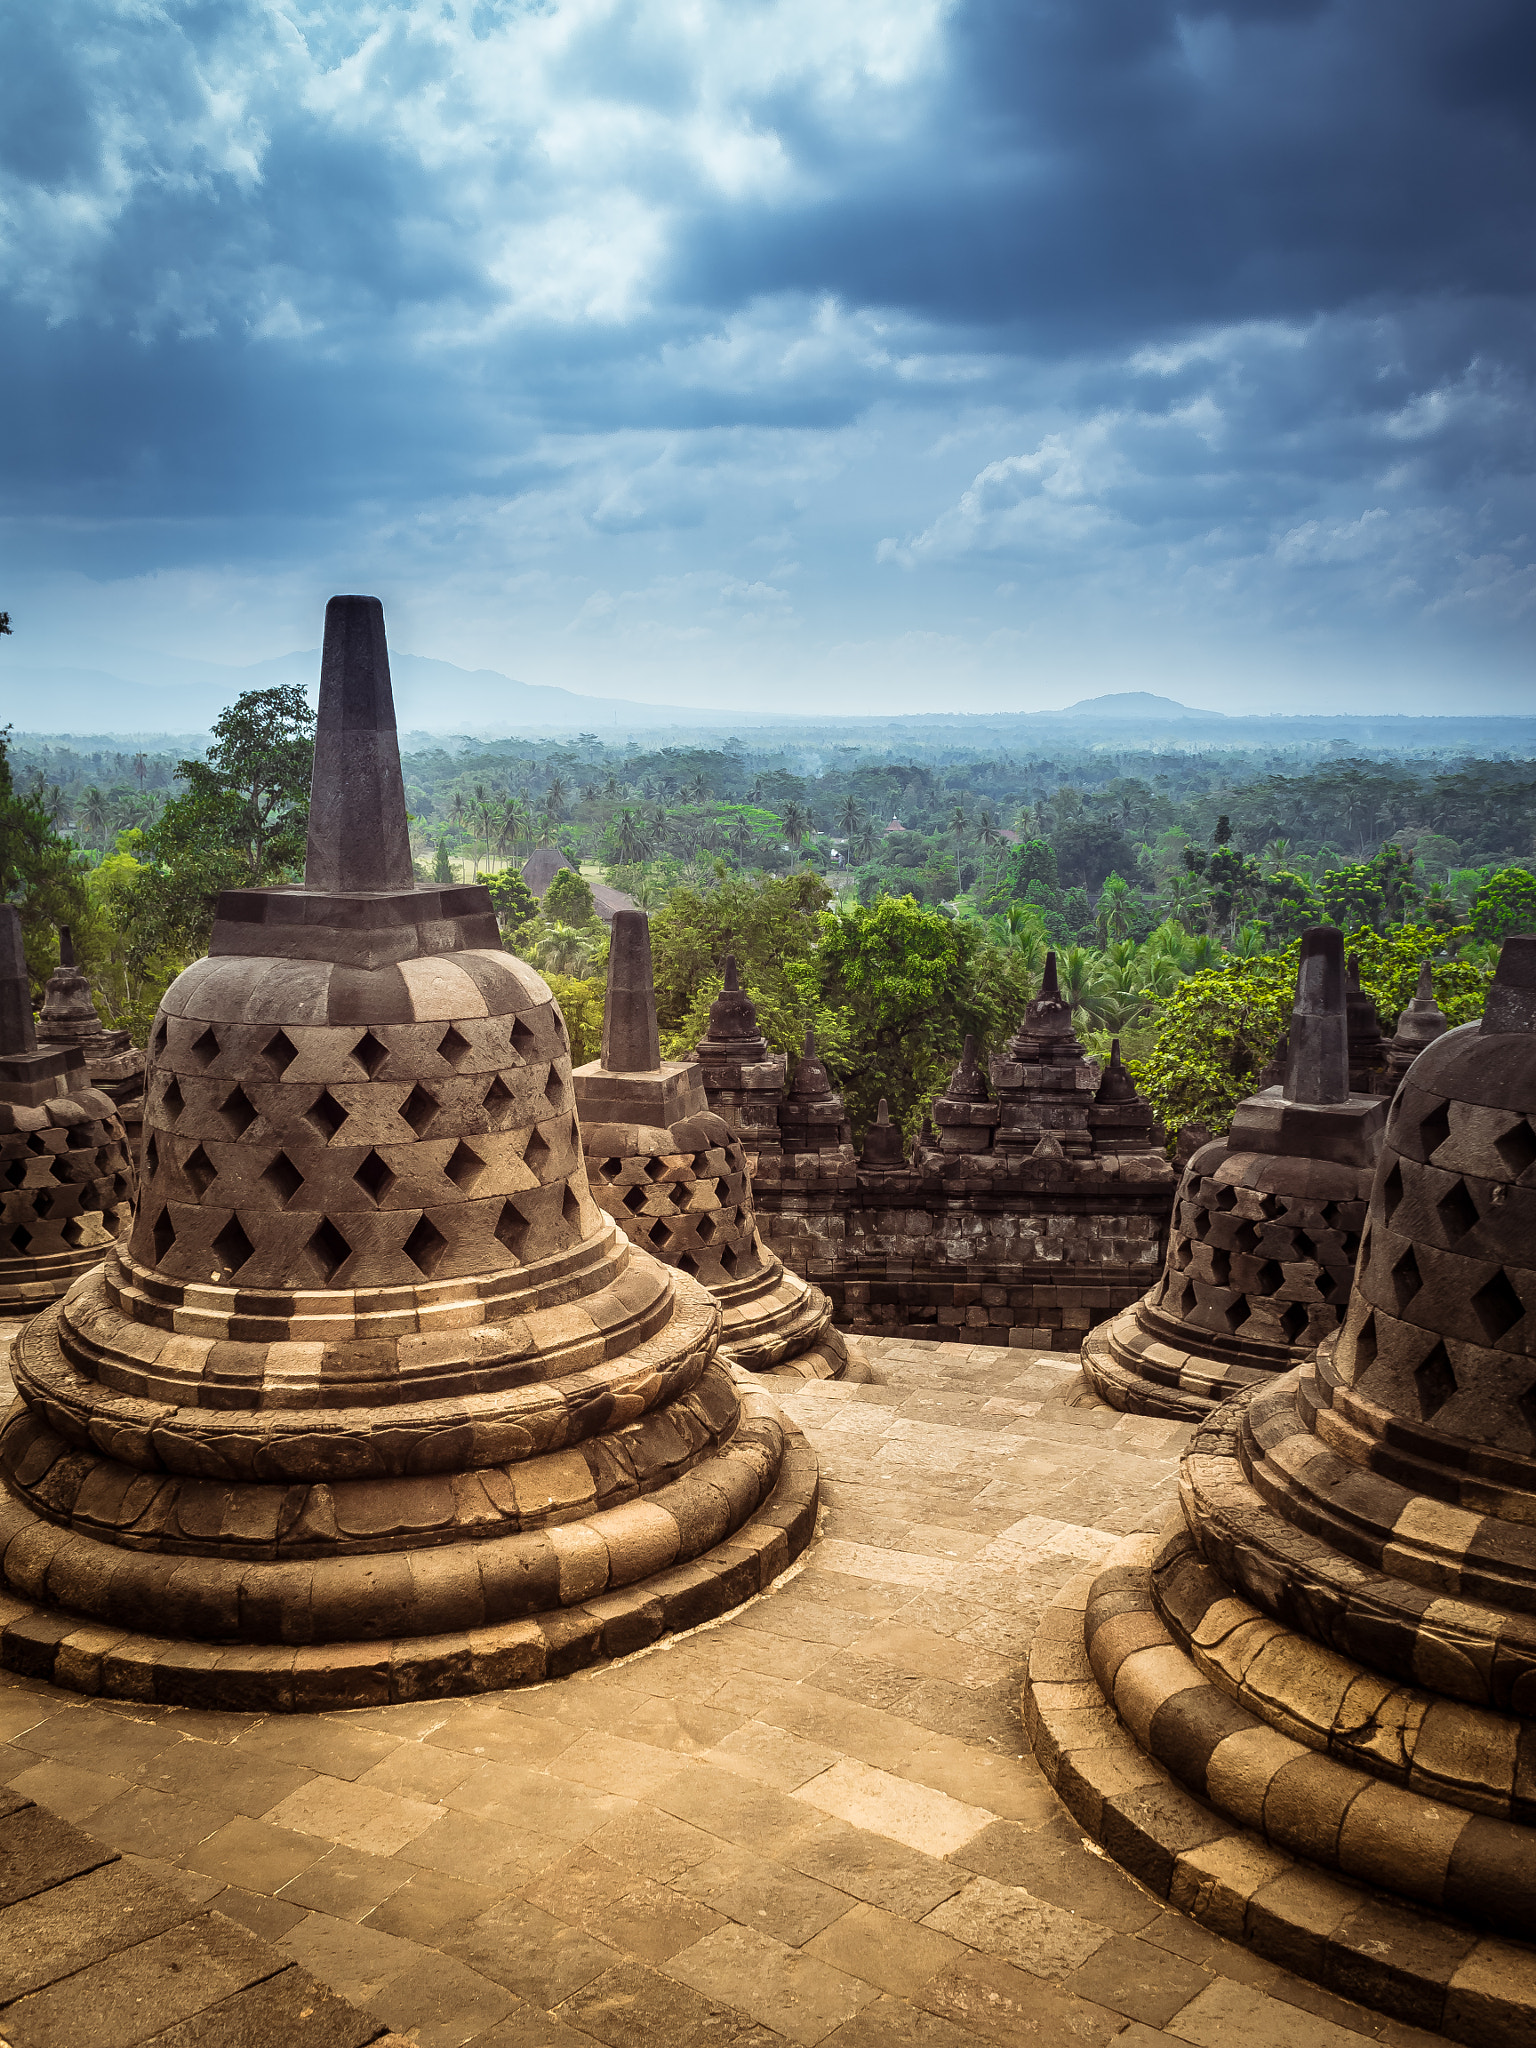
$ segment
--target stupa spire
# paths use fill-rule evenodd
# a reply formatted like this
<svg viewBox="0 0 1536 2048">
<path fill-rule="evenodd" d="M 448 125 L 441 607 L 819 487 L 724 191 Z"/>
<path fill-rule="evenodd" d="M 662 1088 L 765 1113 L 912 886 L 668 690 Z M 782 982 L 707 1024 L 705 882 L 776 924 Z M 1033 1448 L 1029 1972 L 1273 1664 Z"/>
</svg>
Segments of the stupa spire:
<svg viewBox="0 0 1536 2048">
<path fill-rule="evenodd" d="M 1284 1093 L 1288 1100 L 1313 1104 L 1342 1103 L 1350 1098 L 1349 1075 L 1346 973 L 1342 932 L 1330 927 L 1314 927 L 1303 933 L 1291 1021 Z"/>
<path fill-rule="evenodd" d="M 408 890 L 416 886 L 409 841 L 383 610 L 377 597 L 335 596 L 327 604 L 304 885 L 310 889 L 338 893 Z"/>
<path fill-rule="evenodd" d="M 618 911 L 613 920 L 604 1016 L 602 1067 L 612 1073 L 655 1073 L 661 1066 L 658 1023 L 648 916 L 641 910 Z"/>
</svg>

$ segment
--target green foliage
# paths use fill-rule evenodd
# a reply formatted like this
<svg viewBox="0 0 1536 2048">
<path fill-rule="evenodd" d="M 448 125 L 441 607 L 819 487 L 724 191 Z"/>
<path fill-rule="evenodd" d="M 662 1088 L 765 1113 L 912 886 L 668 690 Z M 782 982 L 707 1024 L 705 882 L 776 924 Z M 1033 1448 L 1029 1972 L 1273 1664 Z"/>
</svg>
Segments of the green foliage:
<svg viewBox="0 0 1536 2048">
<path fill-rule="evenodd" d="M 517 870 L 509 869 L 491 876 L 486 885 L 503 934 L 510 936 L 529 924 L 539 912 L 538 900 Z M 590 904 L 591 893 L 589 888 L 588 898 Z"/>
<path fill-rule="evenodd" d="M 1445 932 L 1429 924 L 1399 924 L 1379 933 L 1363 928 L 1346 935 L 1346 950 L 1357 958 L 1362 988 L 1375 1002 L 1384 1032 L 1394 1032 L 1399 1014 L 1415 993 L 1421 964 L 1446 947 L 1473 937 L 1465 925 Z M 1483 1013 L 1493 968 L 1460 958 L 1434 964 L 1432 978 L 1436 1000 L 1452 1026 L 1471 1021 Z"/>
<path fill-rule="evenodd" d="M 947 918 L 907 897 L 884 897 L 875 905 L 830 913 L 823 918 L 818 960 L 824 998 L 843 1018 L 847 1046 L 841 1077 L 851 1119 L 860 1130 L 873 1120 L 880 1096 L 887 1098 L 893 1118 L 909 1126 L 947 1078 L 969 1032 L 975 1035 L 980 1050 L 995 1049 L 1016 1022 L 1033 989 L 1017 953 L 992 945 L 981 928 L 969 920 Z"/>
<path fill-rule="evenodd" d="M 760 1027 L 771 1051 L 798 1054 L 808 1024 L 817 1030 L 819 1042 L 834 1061 L 839 1057 L 840 1024 L 821 1003 L 816 961 L 818 918 L 832 894 L 818 876 L 802 871 L 784 878 L 736 876 L 719 863 L 709 888 L 678 887 L 653 914 L 651 928 L 659 1020 L 666 1057 L 675 1058 L 690 1052 L 705 1029 L 710 1003 L 720 991 L 724 958 L 734 954 L 741 981 L 757 1008 Z"/>
<path fill-rule="evenodd" d="M 7 728 L 0 732 L 0 897 L 16 905 L 20 913 L 29 978 L 40 990 L 57 959 L 56 926 L 61 923 L 85 925 L 87 913 L 83 858 L 56 830 L 47 798 L 40 790 L 21 793 L 13 785 Z"/>
<path fill-rule="evenodd" d="M 450 858 L 446 833 L 440 833 L 436 842 L 432 878 L 435 885 L 442 886 L 452 885 L 456 880 L 455 872 Z"/>
<path fill-rule="evenodd" d="M 1472 904 L 1471 925 L 1478 939 L 1497 942 L 1510 935 L 1536 933 L 1536 877 L 1523 868 L 1504 868 L 1482 883 Z"/>
<path fill-rule="evenodd" d="M 1369 862 L 1328 868 L 1322 875 L 1317 892 L 1324 919 L 1345 929 L 1367 927 L 1381 932 L 1390 923 L 1402 921 L 1409 906 L 1417 901 L 1420 893 L 1412 876 L 1413 860 L 1395 845 L 1387 844 Z"/>
<path fill-rule="evenodd" d="M 545 978 L 564 1016 L 571 1041 L 572 1066 L 581 1066 L 599 1058 L 602 1050 L 602 1033 L 606 978 L 601 974 L 580 978 L 548 969 Z"/>
<path fill-rule="evenodd" d="M 579 928 L 589 925 L 595 916 L 593 891 L 587 880 L 572 868 L 563 868 L 556 871 L 547 888 L 543 901 L 544 915 L 549 921 Z"/>
<path fill-rule="evenodd" d="M 1130 1063 L 1139 1089 L 1172 1137 L 1188 1123 L 1201 1123 L 1218 1133 L 1228 1128 L 1235 1105 L 1254 1088 L 1258 1076 L 1288 1020 L 1294 994 L 1296 947 L 1283 954 L 1232 960 L 1187 976 L 1158 1006 L 1156 1046 L 1144 1059 Z"/>
<path fill-rule="evenodd" d="M 131 836 L 139 871 L 112 895 L 113 908 L 127 928 L 129 955 L 140 975 L 154 958 L 177 958 L 184 964 L 206 950 L 217 896 L 221 889 L 280 882 L 303 870 L 315 717 L 301 688 L 286 686 L 243 694 L 213 722 L 213 743 L 204 761 L 181 760 L 177 770 L 187 785 L 185 794 L 172 798 L 152 825 Z"/>
</svg>

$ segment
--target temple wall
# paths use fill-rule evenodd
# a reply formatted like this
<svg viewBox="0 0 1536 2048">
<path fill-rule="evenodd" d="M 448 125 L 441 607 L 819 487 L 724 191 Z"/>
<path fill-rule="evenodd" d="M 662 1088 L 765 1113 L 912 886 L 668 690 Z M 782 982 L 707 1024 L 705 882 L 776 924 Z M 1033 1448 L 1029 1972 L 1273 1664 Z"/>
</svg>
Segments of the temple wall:
<svg viewBox="0 0 1536 2048">
<path fill-rule="evenodd" d="M 1139 1160 L 1095 1160 L 1021 1164 L 1014 1173 L 981 1172 L 958 1161 L 949 1171 L 913 1169 L 870 1174 L 824 1155 L 779 1159 L 764 1154 L 752 1166 L 760 1231 L 787 1266 L 822 1288 L 833 1302 L 837 1325 L 850 1331 L 884 1335 L 965 1336 L 974 1341 L 1074 1352 L 1091 1326 L 1138 1298 L 1158 1276 L 1171 1215 L 1171 1175 Z"/>
</svg>

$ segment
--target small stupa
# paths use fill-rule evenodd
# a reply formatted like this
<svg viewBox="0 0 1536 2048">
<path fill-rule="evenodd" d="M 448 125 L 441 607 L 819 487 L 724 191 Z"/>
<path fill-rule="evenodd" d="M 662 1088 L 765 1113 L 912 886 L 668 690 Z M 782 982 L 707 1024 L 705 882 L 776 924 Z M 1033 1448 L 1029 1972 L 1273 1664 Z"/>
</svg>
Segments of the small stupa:
<svg viewBox="0 0 1536 2048">
<path fill-rule="evenodd" d="M 1088 1334 L 1082 1353 L 1084 1375 L 1102 1398 L 1117 1408 L 1182 1419 L 1201 1417 L 1239 1386 L 1289 1368 L 1311 1357 L 1344 1316 L 1387 1104 L 1382 1097 L 1350 1091 L 1344 941 L 1337 930 L 1316 927 L 1303 936 L 1287 1049 L 1286 1080 L 1238 1103 L 1228 1136 L 1201 1147 L 1189 1160 L 1179 1186 L 1163 1275 L 1150 1293 Z"/>
<path fill-rule="evenodd" d="M 637 1249 L 591 1198 L 576 1119 L 567 1026 L 545 982 L 503 949 L 487 888 L 414 882 L 381 605 L 371 597 L 338 597 L 327 608 L 304 884 L 222 892 L 208 953 L 167 989 L 150 1038 L 142 1188 L 133 1233 L 19 1336 L 12 1359 L 20 1400 L 0 1433 L 0 1541 L 7 1593 L 28 1606 L 0 1624 L 0 1662 L 90 1693 L 239 1710 L 328 1709 L 491 1689 L 548 1679 L 713 1617 L 761 1588 L 809 1540 L 816 1506 L 816 1459 L 789 1423 L 715 1356 L 721 1312 L 704 1286 Z"/>
<path fill-rule="evenodd" d="M 0 905 L 0 1316 L 27 1315 L 59 1297 L 79 1277 L 101 1262 L 130 1216 L 134 1182 L 128 1146 L 114 1103 L 91 1081 L 85 1053 L 73 1044 L 38 1045 L 19 916 L 13 905 Z"/>
<path fill-rule="evenodd" d="M 875 1120 L 866 1130 L 859 1164 L 861 1173 L 907 1171 L 908 1164 L 903 1147 L 901 1127 L 891 1122 L 887 1098 L 880 1097 Z"/>
<path fill-rule="evenodd" d="M 1420 1052 L 1450 1029 L 1448 1020 L 1435 999 L 1432 966 L 1426 960 L 1421 966 L 1415 995 L 1400 1013 L 1395 1034 L 1387 1044 L 1386 1080 L 1394 1092 Z"/>
<path fill-rule="evenodd" d="M 142 1125 L 146 1054 L 132 1043 L 127 1030 L 108 1030 L 99 1016 L 88 979 L 77 966 L 70 926 L 59 927 L 60 960 L 46 985 L 42 1011 L 37 1023 L 37 1040 L 42 1047 L 72 1045 L 84 1054 L 91 1085 L 110 1097 L 124 1126 L 131 1156 L 136 1158 Z"/>
<path fill-rule="evenodd" d="M 1041 1139 L 1049 1133 L 1068 1158 L 1087 1158 L 1093 1149 L 1087 1114 L 1098 1079 L 1074 1030 L 1071 1005 L 1061 997 L 1055 951 L 1047 952 L 1040 992 L 1026 1007 L 1020 1026 L 1002 1056 L 991 1063 L 991 1078 L 1001 1115 L 994 1140 L 997 1151 L 1037 1155 Z"/>
<path fill-rule="evenodd" d="M 852 1163 L 851 1126 L 843 1101 L 834 1089 L 825 1066 L 817 1052 L 814 1029 L 806 1027 L 804 1047 L 787 1094 L 779 1104 L 778 1117 L 781 1141 L 786 1159 L 802 1153 L 844 1152 Z"/>
<path fill-rule="evenodd" d="M 1346 964 L 1346 1005 L 1350 1087 L 1357 1093 L 1381 1092 L 1384 1086 L 1387 1066 L 1387 1048 L 1375 1003 L 1362 987 L 1357 955 L 1349 955 Z"/>
<path fill-rule="evenodd" d="M 751 997 L 740 985 L 735 957 L 729 953 L 723 963 L 723 989 L 711 1006 L 705 1035 L 696 1043 L 695 1056 L 711 1110 L 720 1115 L 750 1154 L 778 1153 L 780 1146 L 778 1110 L 788 1064 L 782 1055 L 772 1055 L 761 1032 Z"/>
<path fill-rule="evenodd" d="M 974 1035 L 965 1035 L 962 1056 L 942 1094 L 933 1102 L 932 1115 L 938 1129 L 938 1146 L 942 1153 L 980 1153 L 987 1150 L 1002 1113 L 991 1099 L 985 1078 L 977 1062 Z"/>
<path fill-rule="evenodd" d="M 1119 1038 L 1111 1042 L 1111 1053 L 1087 1116 L 1095 1155 L 1144 1153 L 1151 1148 L 1154 1118 L 1151 1106 L 1138 1096 L 1133 1078 L 1122 1062 Z"/>
<path fill-rule="evenodd" d="M 700 1063 L 661 1060 L 648 917 L 638 910 L 615 915 L 605 1004 L 602 1058 L 574 1071 L 575 1098 L 592 1196 L 633 1243 L 707 1287 L 723 1311 L 720 1357 L 751 1372 L 779 1369 L 798 1377 L 837 1378 L 848 1366 L 846 1342 L 832 1324 L 832 1305 L 821 1291 L 786 1269 L 759 1237 L 744 1146 L 708 1104 Z"/>
</svg>

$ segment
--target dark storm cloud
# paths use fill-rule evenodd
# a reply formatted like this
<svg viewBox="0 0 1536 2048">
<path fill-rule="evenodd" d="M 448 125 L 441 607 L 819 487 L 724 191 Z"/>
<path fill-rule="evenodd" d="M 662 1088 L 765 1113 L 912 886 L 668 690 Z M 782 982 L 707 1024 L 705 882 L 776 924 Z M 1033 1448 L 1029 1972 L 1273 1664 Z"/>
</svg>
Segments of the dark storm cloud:
<svg viewBox="0 0 1536 2048">
<path fill-rule="evenodd" d="M 1532 201 L 1536 180 L 1536 10 L 1508 0 L 1409 0 L 1332 5 L 1170 6 L 1155 0 L 1062 0 L 1022 8 L 1015 0 L 973 0 L 952 22 L 948 68 L 917 148 L 905 137 L 881 152 L 775 109 L 832 189 L 805 206 L 714 213 L 696 223 L 685 280 L 705 298 L 789 287 L 916 309 L 935 319 L 1011 327 L 1043 345 L 1099 346 L 1143 333 L 1257 318 L 1292 319 L 1366 299 L 1529 292 L 1533 278 Z"/>
<path fill-rule="evenodd" d="M 806 520 L 825 612 L 857 637 L 891 601 L 855 594 L 877 574 L 912 614 L 951 602 L 990 621 L 997 575 L 1022 575 L 1042 616 L 1096 588 L 1187 592 L 1189 606 L 1353 620 L 1454 609 L 1474 633 L 1536 601 L 1531 532 L 1536 13 L 1525 0 L 1189 0 L 846 0 L 681 5 L 681 0 L 296 0 L 283 12 L 246 0 L 148 10 L 117 0 L 59 0 L 13 24 L 11 101 L 0 141 L 0 337 L 10 412 L 0 504 L 22 558 L 126 574 L 184 561 L 303 558 L 319 529 L 376 529 L 494 563 L 515 543 L 584 588 L 603 537 L 694 534 L 695 557 L 755 588 L 764 531 L 788 561 Z"/>
</svg>

